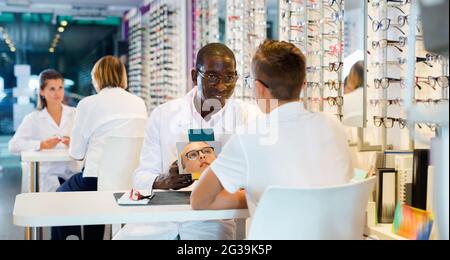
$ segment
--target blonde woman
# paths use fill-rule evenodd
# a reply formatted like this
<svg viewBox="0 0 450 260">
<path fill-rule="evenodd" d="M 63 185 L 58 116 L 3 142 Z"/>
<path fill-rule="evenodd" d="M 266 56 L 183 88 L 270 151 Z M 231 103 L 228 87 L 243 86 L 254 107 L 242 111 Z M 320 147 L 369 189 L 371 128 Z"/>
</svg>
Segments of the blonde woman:
<svg viewBox="0 0 450 260">
<path fill-rule="evenodd" d="M 72 141 L 69 151 L 71 156 L 77 160 L 85 160 L 85 167 L 82 173 L 76 174 L 59 188 L 57 192 L 73 192 L 96 191 L 97 187 L 98 168 L 103 146 L 107 137 L 111 135 L 115 130 L 121 129 L 129 123 L 136 119 L 147 120 L 147 110 L 144 101 L 140 98 L 127 92 L 127 76 L 125 67 L 119 59 L 112 56 L 106 56 L 98 61 L 95 65 L 92 71 L 92 82 L 98 94 L 86 98 L 81 101 L 78 106 L 74 126 L 71 137 Z M 71 236 L 76 236 L 81 237 L 81 231 L 80 227 L 70 227 L 66 228 L 52 228 L 52 240 L 64 240 Z M 103 226 L 92 226 L 90 227 L 85 227 L 84 236 L 86 240 L 101 240 L 103 237 Z"/>
<path fill-rule="evenodd" d="M 58 71 L 48 69 L 42 72 L 39 77 L 39 81 L 40 85 L 38 102 L 36 111 L 26 116 L 14 136 L 9 143 L 9 151 L 14 154 L 19 154 L 25 151 L 35 151 L 57 149 L 67 149 L 70 143 L 69 136 L 72 130 L 76 109 L 63 104 L 64 96 L 64 78 Z M 59 186 L 73 175 L 77 170 L 76 163 L 55 162 L 57 163 L 42 163 L 40 168 L 41 174 L 39 182 L 41 192 L 54 192 Z M 28 192 L 28 185 L 24 185 L 23 192 Z M 24 175 L 24 180 L 28 179 Z M 24 184 L 29 183 L 25 180 Z"/>
</svg>

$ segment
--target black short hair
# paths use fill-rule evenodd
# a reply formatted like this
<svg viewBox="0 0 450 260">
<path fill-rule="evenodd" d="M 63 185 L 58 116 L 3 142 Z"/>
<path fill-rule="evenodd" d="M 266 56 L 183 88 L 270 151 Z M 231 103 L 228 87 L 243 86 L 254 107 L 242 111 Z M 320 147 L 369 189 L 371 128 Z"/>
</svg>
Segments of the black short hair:
<svg viewBox="0 0 450 260">
<path fill-rule="evenodd" d="M 227 57 L 232 59 L 236 66 L 236 60 L 235 55 L 231 49 L 225 45 L 221 43 L 211 43 L 201 48 L 197 55 L 196 65 L 196 69 L 200 69 L 204 65 L 205 57 L 210 56 L 214 56 Z"/>
</svg>

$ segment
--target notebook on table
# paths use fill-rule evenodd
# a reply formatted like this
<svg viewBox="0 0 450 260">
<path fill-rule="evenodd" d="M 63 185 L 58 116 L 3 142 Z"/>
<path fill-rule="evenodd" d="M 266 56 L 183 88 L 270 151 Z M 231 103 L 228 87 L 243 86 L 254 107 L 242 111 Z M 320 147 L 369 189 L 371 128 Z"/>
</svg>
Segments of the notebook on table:
<svg viewBox="0 0 450 260">
<path fill-rule="evenodd" d="M 146 199 L 139 201 L 132 201 L 129 197 L 129 193 L 114 193 L 114 197 L 116 201 L 119 206 L 160 206 L 183 205 L 189 205 L 190 201 L 191 191 L 170 191 L 166 192 L 154 192 L 154 195 L 152 199 Z"/>
</svg>

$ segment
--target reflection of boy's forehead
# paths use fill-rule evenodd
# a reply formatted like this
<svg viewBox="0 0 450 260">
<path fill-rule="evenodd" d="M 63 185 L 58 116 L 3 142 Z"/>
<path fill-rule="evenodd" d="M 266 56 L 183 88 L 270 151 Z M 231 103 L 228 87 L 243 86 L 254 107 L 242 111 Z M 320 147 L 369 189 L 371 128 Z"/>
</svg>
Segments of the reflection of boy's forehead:
<svg viewBox="0 0 450 260">
<path fill-rule="evenodd" d="M 204 148 L 210 146 L 205 142 L 195 142 L 187 145 L 183 151 L 184 154 L 189 152 L 192 151 Z"/>
</svg>

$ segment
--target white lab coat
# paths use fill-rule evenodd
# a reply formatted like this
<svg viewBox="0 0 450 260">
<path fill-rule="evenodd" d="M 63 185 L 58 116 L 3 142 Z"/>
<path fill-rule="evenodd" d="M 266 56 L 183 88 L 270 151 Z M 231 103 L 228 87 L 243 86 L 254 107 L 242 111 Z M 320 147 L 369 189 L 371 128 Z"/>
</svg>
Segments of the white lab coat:
<svg viewBox="0 0 450 260">
<path fill-rule="evenodd" d="M 70 136 L 76 112 L 75 108 L 63 105 L 63 111 L 60 125 L 58 126 L 45 108 L 41 111 L 36 111 L 26 116 L 9 143 L 9 151 L 13 154 L 19 155 L 25 151 L 39 151 L 41 141 L 56 137 Z M 56 162 L 52 163 L 41 163 L 40 168 L 40 192 L 54 192 L 60 185 L 58 177 L 68 180 L 74 174 L 81 170 L 80 164 L 73 162 Z M 23 176 L 23 192 L 29 192 L 28 181 L 30 177 L 27 170 L 25 170 L 26 175 Z M 65 145 L 61 143 L 53 149 L 68 149 Z M 27 165 L 23 165 L 24 169 L 28 169 Z"/>
<path fill-rule="evenodd" d="M 123 128 L 136 119 L 147 120 L 148 116 L 146 106 L 143 100 L 121 88 L 118 87 L 114 88 L 104 88 L 97 94 L 84 99 L 77 105 L 77 115 L 75 119 L 73 130 L 71 135 L 72 141 L 69 152 L 72 157 L 78 160 L 85 160 L 83 177 L 98 177 L 98 172 L 104 144 L 109 136 L 120 130 L 125 131 Z M 129 132 L 142 133 L 143 129 L 125 129 Z"/>
<path fill-rule="evenodd" d="M 213 116 L 210 121 L 206 122 L 197 111 L 194 106 L 194 99 L 198 88 L 195 88 L 183 98 L 169 102 L 155 109 L 151 116 L 146 130 L 146 134 L 139 167 L 136 171 L 134 185 L 137 190 L 148 190 L 152 188 L 154 182 L 159 174 L 169 172 L 171 164 L 177 160 L 176 143 L 181 142 L 188 142 L 188 129 L 214 129 L 216 141 L 224 143 L 236 132 L 237 128 L 244 125 L 259 114 L 257 107 L 235 100 L 230 100 L 222 110 Z M 164 223 L 141 225 L 128 225 L 118 233 L 115 239 L 119 240 L 164 239 L 176 239 L 179 235 L 182 240 L 222 240 L 235 238 L 235 226 L 234 221 L 204 221 L 202 222 Z"/>
</svg>

